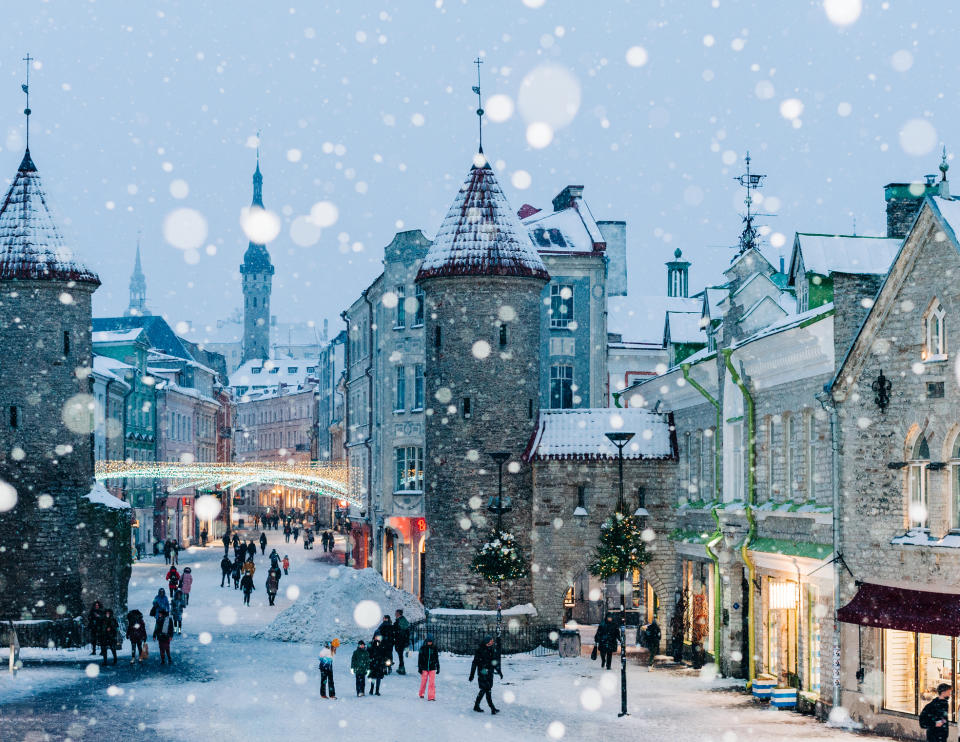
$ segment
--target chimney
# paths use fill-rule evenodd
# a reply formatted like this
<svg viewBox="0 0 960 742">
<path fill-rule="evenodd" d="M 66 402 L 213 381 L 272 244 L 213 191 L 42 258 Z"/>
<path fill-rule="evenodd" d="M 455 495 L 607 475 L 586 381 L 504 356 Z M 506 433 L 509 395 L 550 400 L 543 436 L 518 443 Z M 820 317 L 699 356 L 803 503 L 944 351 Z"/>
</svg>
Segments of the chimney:
<svg viewBox="0 0 960 742">
<path fill-rule="evenodd" d="M 887 228 L 887 237 L 904 238 L 909 232 L 926 196 L 935 196 L 941 193 L 940 185 L 935 183 L 935 176 L 927 176 L 924 182 L 902 183 L 891 183 L 884 186 L 886 206 Z"/>
<path fill-rule="evenodd" d="M 583 185 L 567 185 L 552 201 L 553 208 L 555 212 L 564 210 L 572 205 L 574 201 L 582 198 L 584 187 Z"/>
</svg>

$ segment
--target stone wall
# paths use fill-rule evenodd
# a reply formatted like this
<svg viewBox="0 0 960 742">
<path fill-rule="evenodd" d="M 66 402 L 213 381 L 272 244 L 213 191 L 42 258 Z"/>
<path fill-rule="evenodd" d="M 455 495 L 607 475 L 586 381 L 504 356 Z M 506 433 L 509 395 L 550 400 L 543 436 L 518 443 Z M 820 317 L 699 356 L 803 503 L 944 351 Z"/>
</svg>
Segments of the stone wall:
<svg viewBox="0 0 960 742">
<path fill-rule="evenodd" d="M 514 534 L 528 560 L 531 554 L 532 490 L 530 466 L 521 460 L 536 424 L 540 354 L 540 292 L 544 282 L 538 279 L 503 277 L 432 278 L 422 282 L 426 299 L 425 440 L 425 512 L 429 530 L 425 563 L 424 604 L 429 607 L 487 608 L 494 604 L 496 589 L 471 569 L 472 558 L 496 521 L 487 510 L 490 498 L 497 495 L 497 467 L 489 455 L 496 450 L 511 453 L 510 466 L 504 466 L 504 497 L 511 497 L 513 510 L 504 517 L 504 528 Z M 529 578 L 504 584 L 504 606 L 532 602 Z M 500 346 L 500 324 L 507 325 L 506 345 Z M 464 402 L 469 399 L 469 415 L 465 414 Z"/>
<path fill-rule="evenodd" d="M 127 508 L 115 508 L 93 503 L 85 497 L 81 497 L 78 510 L 79 558 L 78 569 L 81 581 L 81 597 L 85 613 L 95 601 L 99 600 L 104 608 L 112 608 L 119 620 L 127 613 L 127 593 L 131 570 L 130 527 L 131 510 Z M 139 608 L 146 614 L 145 606 L 134 606 Z"/>
<path fill-rule="evenodd" d="M 840 364 L 848 351 L 871 307 L 875 296 L 883 283 L 884 275 L 833 274 L 834 330 L 834 341 L 836 364 Z"/>
</svg>

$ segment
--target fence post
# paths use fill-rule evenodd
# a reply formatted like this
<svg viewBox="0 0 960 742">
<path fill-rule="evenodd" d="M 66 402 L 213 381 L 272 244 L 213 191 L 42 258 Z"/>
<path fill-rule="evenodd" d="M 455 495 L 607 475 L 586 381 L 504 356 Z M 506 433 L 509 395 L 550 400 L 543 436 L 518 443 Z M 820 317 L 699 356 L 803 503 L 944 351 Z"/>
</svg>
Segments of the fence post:
<svg viewBox="0 0 960 742">
<path fill-rule="evenodd" d="M 9 670 L 10 674 L 15 675 L 21 666 L 20 657 L 20 646 L 17 634 L 12 621 L 10 621 L 9 652 Z"/>
</svg>

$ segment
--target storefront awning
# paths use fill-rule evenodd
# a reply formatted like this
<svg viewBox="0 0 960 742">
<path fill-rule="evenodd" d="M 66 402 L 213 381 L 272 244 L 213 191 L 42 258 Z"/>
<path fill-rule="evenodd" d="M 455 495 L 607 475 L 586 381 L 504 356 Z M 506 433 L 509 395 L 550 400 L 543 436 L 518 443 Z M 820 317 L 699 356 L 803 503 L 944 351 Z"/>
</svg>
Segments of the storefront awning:
<svg viewBox="0 0 960 742">
<path fill-rule="evenodd" d="M 960 636 L 960 595 L 955 594 L 916 590 L 868 583 L 862 583 L 853 599 L 838 611 L 838 621 L 876 627 L 950 636 Z"/>
</svg>

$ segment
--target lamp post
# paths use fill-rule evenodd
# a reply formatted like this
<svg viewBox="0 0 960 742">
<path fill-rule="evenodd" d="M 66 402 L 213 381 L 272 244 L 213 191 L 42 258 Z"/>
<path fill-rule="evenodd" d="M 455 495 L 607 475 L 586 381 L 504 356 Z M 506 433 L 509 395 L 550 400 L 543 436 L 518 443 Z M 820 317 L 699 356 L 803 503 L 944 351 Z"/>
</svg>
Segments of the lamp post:
<svg viewBox="0 0 960 742">
<path fill-rule="evenodd" d="M 498 467 L 498 490 L 496 506 L 491 505 L 489 509 L 497 514 L 497 536 L 499 540 L 502 535 L 502 516 L 505 511 L 509 511 L 511 507 L 504 508 L 502 495 L 503 483 L 502 472 L 504 463 L 511 457 L 509 452 L 490 452 L 491 458 L 495 461 Z M 501 654 L 502 614 L 502 578 L 497 583 L 497 605 L 496 638 L 497 654 L 498 660 Z"/>
<path fill-rule="evenodd" d="M 621 612 L 620 635 L 621 675 L 621 711 L 618 716 L 622 717 L 628 715 L 627 708 L 626 650 L 625 646 L 626 628 L 625 597 L 625 571 L 621 568 L 620 577 L 620 602 Z M 624 493 L 623 458 L 623 449 L 635 434 L 631 432 L 607 432 L 606 436 L 618 449 L 618 478 L 619 486 L 616 513 L 623 515 L 625 510 Z"/>
</svg>

